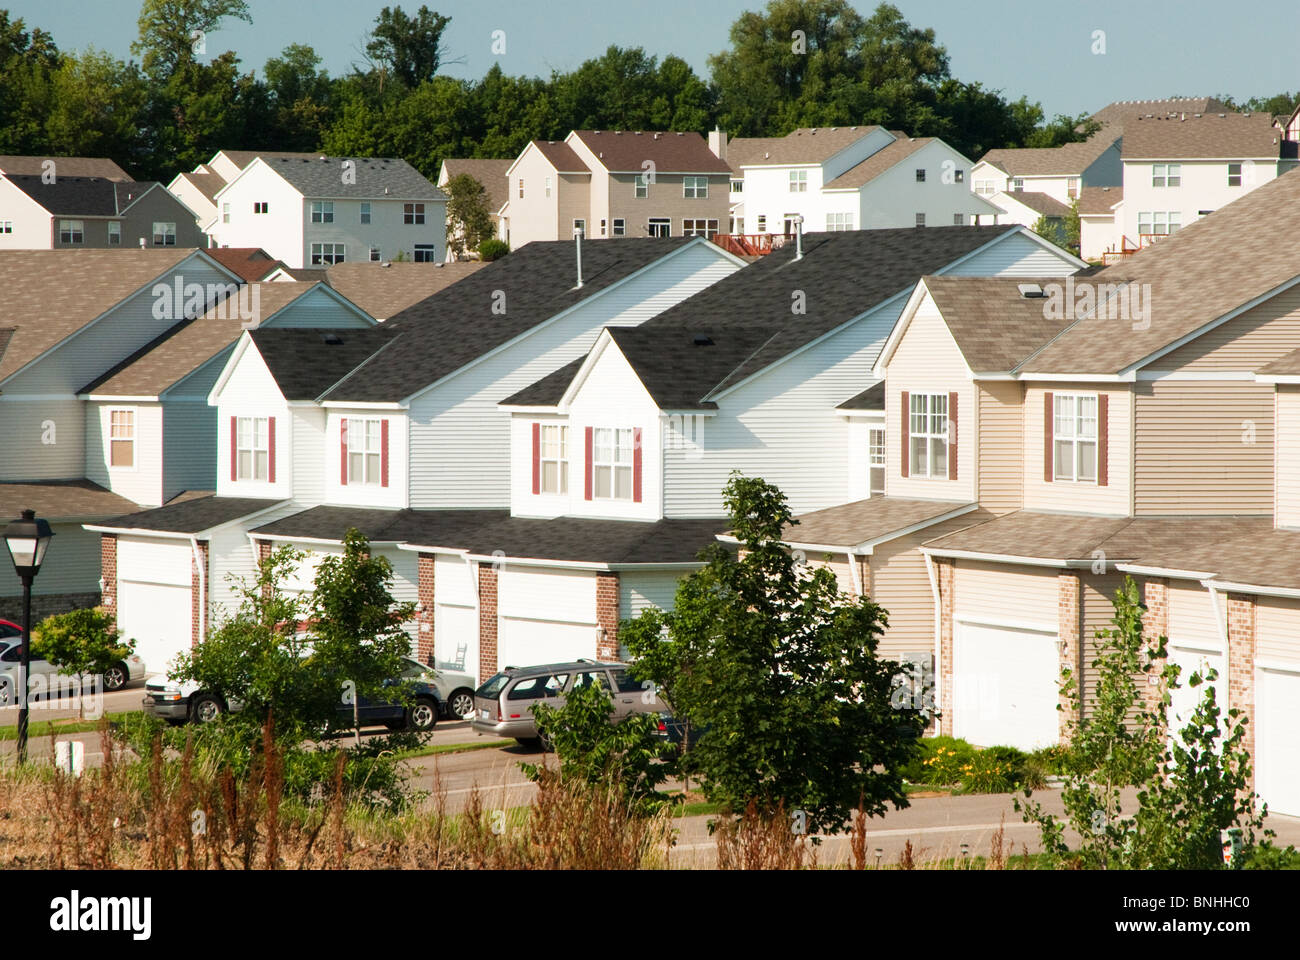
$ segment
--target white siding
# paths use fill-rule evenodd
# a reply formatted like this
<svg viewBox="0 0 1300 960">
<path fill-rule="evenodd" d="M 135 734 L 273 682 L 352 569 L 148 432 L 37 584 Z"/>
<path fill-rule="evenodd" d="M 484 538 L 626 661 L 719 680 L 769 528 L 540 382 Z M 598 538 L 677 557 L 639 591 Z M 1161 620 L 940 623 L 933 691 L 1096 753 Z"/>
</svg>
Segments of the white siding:
<svg viewBox="0 0 1300 960">
<path fill-rule="evenodd" d="M 477 565 L 471 565 L 459 557 L 436 555 L 434 563 L 434 629 L 435 661 L 438 666 L 467 672 L 481 680 L 487 678 L 478 676 L 478 602 L 476 585 Z"/>
<path fill-rule="evenodd" d="M 402 454 L 407 448 L 408 420 L 402 411 L 352 410 L 332 408 L 325 412 L 323 436 L 312 436 L 311 444 L 324 443 L 324 456 L 320 462 L 324 467 L 324 484 L 325 496 L 329 503 L 396 509 L 406 508 L 408 491 L 407 460 Z M 341 431 L 344 418 L 349 422 L 349 432 L 357 428 L 361 419 L 377 419 L 388 423 L 388 485 L 382 485 L 382 471 L 379 482 L 353 482 L 343 483 L 341 465 L 342 450 Z"/>
<path fill-rule="evenodd" d="M 1221 596 L 1219 614 L 1216 620 L 1209 591 L 1198 586 L 1171 584 L 1169 588 L 1168 605 L 1168 637 L 1171 644 L 1202 650 L 1223 651 L 1223 636 L 1221 629 L 1225 622 L 1226 606 L 1226 597 Z"/>
<path fill-rule="evenodd" d="M 966 225 L 973 223 L 972 216 L 992 213 L 988 206 L 973 194 L 969 182 L 956 182 L 955 171 L 960 170 L 968 176 L 972 163 L 946 144 L 936 140 L 918 150 L 866 183 L 857 193 L 858 216 L 855 225 L 864 228 L 915 227 L 917 213 L 925 214 L 927 227 L 948 227 L 954 225 L 954 214 L 962 214 Z M 926 170 L 926 180 L 918 183 L 916 176 L 917 169 Z M 953 182 L 945 182 L 944 177 L 949 170 L 954 172 Z"/>
<path fill-rule="evenodd" d="M 995 277 L 1000 276 L 1016 277 L 1069 276 L 1079 268 L 1065 259 L 1067 254 L 1048 245 L 1044 245 L 1024 234 L 1017 233 L 1006 237 L 990 248 L 951 269 L 938 271 L 946 275 Z"/>
<path fill-rule="evenodd" d="M 6 481 L 32 481 L 50 479 L 71 479 L 85 476 L 85 405 L 70 395 L 42 397 L 19 397 L 8 395 L 6 390 L 0 397 L 0 448 L 5 451 L 4 463 L 0 468 L 0 476 Z"/>
<path fill-rule="evenodd" d="M 220 496 L 289 499 L 293 488 L 293 424 L 288 407 L 264 361 L 250 341 L 243 351 L 217 399 L 217 491 Z M 231 480 L 231 417 L 276 417 L 276 483 L 258 480 Z"/>
<path fill-rule="evenodd" d="M 957 564 L 954 576 L 954 618 L 1035 627 L 1057 631 L 1059 620 L 1059 571 L 1052 569 L 993 564 L 962 560 Z"/>
<path fill-rule="evenodd" d="M 129 537 L 119 537 L 117 545 L 118 579 L 138 582 L 190 586 L 193 560 L 191 543 L 185 539 Z"/>
<path fill-rule="evenodd" d="M 633 619 L 648 609 L 655 608 L 667 611 L 674 607 L 677 588 L 680 578 L 687 575 L 680 571 L 625 571 L 620 571 L 620 619 Z"/>
<path fill-rule="evenodd" d="M 164 410 L 159 403 L 86 403 L 85 465 L 87 478 L 143 506 L 159 506 L 164 502 L 162 490 Z M 111 416 L 114 410 L 130 412 L 134 427 L 133 462 L 130 466 L 111 466 L 109 444 Z"/>
</svg>

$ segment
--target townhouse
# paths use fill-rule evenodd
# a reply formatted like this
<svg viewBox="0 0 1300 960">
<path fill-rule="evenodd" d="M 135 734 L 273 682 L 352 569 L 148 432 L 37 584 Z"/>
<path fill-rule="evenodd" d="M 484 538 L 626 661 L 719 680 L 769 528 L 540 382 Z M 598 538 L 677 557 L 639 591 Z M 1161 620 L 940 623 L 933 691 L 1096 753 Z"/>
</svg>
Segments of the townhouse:
<svg viewBox="0 0 1300 960">
<path fill-rule="evenodd" d="M 590 239 L 652 237 L 711 236 L 726 230 L 730 169 L 701 136 L 692 132 L 574 130 L 562 141 L 532 141 L 508 167 L 506 202 L 499 210 L 504 238 L 516 249 L 535 240 L 569 240 L 577 230 Z"/>
<path fill-rule="evenodd" d="M 219 211 L 216 199 L 217 193 L 236 178 L 258 156 L 268 159 L 309 160 L 318 158 L 320 154 L 295 152 L 222 150 L 217 152 L 208 162 L 199 164 L 193 171 L 179 173 L 166 187 L 190 210 L 197 225 L 204 230 L 217 218 Z"/>
<path fill-rule="evenodd" d="M 0 249 L 22 249 L 174 247 L 187 248 L 203 245 L 203 238 L 184 205 L 158 183 L 85 176 L 6 173 L 0 177 Z"/>
<path fill-rule="evenodd" d="M 350 260 L 377 261 L 400 259 L 420 262 L 441 261 L 445 258 L 446 196 L 404 160 L 384 158 L 289 157 L 259 154 L 214 194 L 215 215 L 203 228 L 213 246 L 260 247 L 292 269 L 319 268 Z"/>
<path fill-rule="evenodd" d="M 345 530 L 355 525 L 394 566 L 398 598 L 416 599 L 435 565 L 402 545 L 459 543 L 458 531 L 468 522 L 510 517 L 510 416 L 496 408 L 498 401 L 587 353 L 602 328 L 637 324 L 738 270 L 744 262 L 700 238 L 585 245 L 579 260 L 574 242 L 534 243 L 482 268 L 370 330 L 252 330 L 243 332 L 207 396 L 217 415 L 216 494 L 169 504 L 91 527 L 102 536 L 106 593 L 118 603 L 120 625 L 153 648 L 164 663 L 234 602 L 228 575 L 252 575 L 256 559 L 281 542 L 310 549 L 314 556 L 295 577 L 290 589 L 307 590 L 320 555 L 340 550 Z M 455 603 L 458 579 L 470 599 L 470 567 L 459 554 L 439 567 L 439 606 L 426 602 L 410 631 L 421 657 L 479 672 L 478 632 L 460 633 L 471 604 Z"/>
<path fill-rule="evenodd" d="M 905 133 L 869 125 L 825 128 L 799 128 L 783 137 L 728 139 L 719 131 L 710 135 L 712 148 L 728 161 L 733 172 L 730 187 L 729 234 L 754 237 L 746 242 L 766 249 L 772 235 L 792 236 L 799 217 L 805 232 L 902 227 L 976 224 L 975 217 L 997 215 L 998 209 L 982 197 L 972 194 L 966 179 L 972 162 L 937 138 L 909 138 Z"/>
</svg>

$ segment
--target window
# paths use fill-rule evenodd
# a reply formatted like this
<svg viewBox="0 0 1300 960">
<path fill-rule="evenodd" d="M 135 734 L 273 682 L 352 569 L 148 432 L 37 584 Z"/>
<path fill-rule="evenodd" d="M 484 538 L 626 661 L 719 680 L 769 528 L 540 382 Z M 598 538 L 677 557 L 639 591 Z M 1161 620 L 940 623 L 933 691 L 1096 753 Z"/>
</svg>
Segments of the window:
<svg viewBox="0 0 1300 960">
<path fill-rule="evenodd" d="M 1097 478 L 1097 397 L 1093 395 L 1073 395 L 1057 394 L 1054 398 L 1054 476 L 1055 480 L 1096 482 Z"/>
<path fill-rule="evenodd" d="M 173 222 L 154 222 L 152 227 L 153 235 L 153 245 L 162 246 L 175 246 L 177 241 L 176 232 L 176 224 Z"/>
<path fill-rule="evenodd" d="M 919 168 L 915 170 L 915 177 L 916 181 L 921 183 L 926 182 L 926 170 L 923 168 Z"/>
<path fill-rule="evenodd" d="M 1242 185 L 1242 163 L 1228 163 L 1228 172 L 1227 185 L 1231 187 L 1238 187 Z"/>
<path fill-rule="evenodd" d="M 1152 187 L 1179 187 L 1181 180 L 1181 164 L 1154 164 L 1152 168 Z"/>
<path fill-rule="evenodd" d="M 269 211 L 269 202 L 254 202 L 254 214 L 267 214 Z"/>
<path fill-rule="evenodd" d="M 870 493 L 873 496 L 885 494 L 886 448 L 885 427 L 871 427 L 869 431 L 869 475 Z"/>
<path fill-rule="evenodd" d="M 364 201 L 360 203 L 360 224 L 371 224 L 371 203 L 368 201 Z"/>
<path fill-rule="evenodd" d="M 909 477 L 947 479 L 948 473 L 948 396 L 944 394 L 914 394 L 910 395 L 909 432 Z"/>
<path fill-rule="evenodd" d="M 222 207 L 222 222 L 226 224 L 230 223 L 230 202 L 223 202 Z"/>
<path fill-rule="evenodd" d="M 326 265 L 344 262 L 345 258 L 345 244 L 339 243 L 312 243 L 310 249 L 310 261 L 312 266 Z"/>
<path fill-rule="evenodd" d="M 667 218 L 651 218 L 648 222 L 648 235 L 652 237 L 671 237 L 671 221 Z"/>
<path fill-rule="evenodd" d="M 414 262 L 421 263 L 427 263 L 436 262 L 436 248 L 434 244 L 415 244 L 413 258 Z"/>
<path fill-rule="evenodd" d="M 84 222 L 80 220 L 61 220 L 59 225 L 60 235 L 60 242 L 66 244 L 80 244 L 84 242 Z"/>
<path fill-rule="evenodd" d="M 423 225 L 425 222 L 425 204 L 421 203 L 405 203 L 403 206 L 403 214 L 404 224 L 411 225 Z"/>
<path fill-rule="evenodd" d="M 789 192 L 807 192 L 807 170 L 793 170 L 789 172 Z"/>
<path fill-rule="evenodd" d="M 975 194 L 982 196 L 992 196 L 996 191 L 995 180 L 984 179 L 975 181 Z"/>
<path fill-rule="evenodd" d="M 568 464 L 568 427 L 563 425 L 543 424 L 540 431 L 540 455 L 539 459 L 540 483 L 540 492 L 550 494 L 567 494 Z"/>
<path fill-rule="evenodd" d="M 572 221 L 573 225 L 573 233 L 579 233 L 584 237 L 585 237 L 586 224 L 585 219 L 576 218 Z"/>
<path fill-rule="evenodd" d="M 964 183 L 964 169 L 957 168 L 954 172 L 955 183 Z"/>
<path fill-rule="evenodd" d="M 953 225 L 962 226 L 966 225 L 966 215 L 962 213 L 955 213 L 953 216 Z"/>
<path fill-rule="evenodd" d="M 633 495 L 632 485 L 633 465 L 633 429 L 596 428 L 593 432 L 593 497 L 600 499 L 631 500 Z"/>
<path fill-rule="evenodd" d="M 683 236 L 698 236 L 713 237 L 718 231 L 719 221 L 715 219 L 683 219 Z"/>
<path fill-rule="evenodd" d="M 701 176 L 687 176 L 683 178 L 683 198 L 707 198 L 708 194 L 708 181 L 707 177 Z"/>
<path fill-rule="evenodd" d="M 369 260 L 372 262 L 378 262 L 382 261 L 382 255 L 381 248 L 373 247 L 369 247 Z"/>
<path fill-rule="evenodd" d="M 115 467 L 134 467 L 134 410 L 110 410 L 109 458 L 109 465 Z"/>
<path fill-rule="evenodd" d="M 1139 212 L 1138 219 L 1138 235 L 1164 235 L 1177 232 L 1181 225 L 1181 211 L 1154 211 L 1152 212 Z"/>
<path fill-rule="evenodd" d="M 1013 192 L 1023 191 L 1024 183 L 1022 178 L 1013 178 L 1011 181 L 1011 188 Z"/>
<path fill-rule="evenodd" d="M 523 199 L 524 195 L 524 181 L 522 178 L 518 180 L 518 197 Z"/>
<path fill-rule="evenodd" d="M 381 483 L 382 435 L 382 421 L 378 419 L 349 418 L 346 423 L 347 448 L 348 452 L 347 479 L 348 484 L 373 484 L 377 485 Z"/>
<path fill-rule="evenodd" d="M 547 198 L 551 197 L 552 182 L 550 177 L 548 176 L 544 178 L 544 194 Z"/>
<path fill-rule="evenodd" d="M 613 236 L 624 236 L 626 233 L 626 222 L 624 218 L 614 218 L 612 225 Z"/>
<path fill-rule="evenodd" d="M 915 227 L 926 227 L 926 214 L 922 212 L 915 213 Z"/>
<path fill-rule="evenodd" d="M 0 220 L 0 234 L 13 234 L 13 222 L 10 220 Z"/>
<path fill-rule="evenodd" d="M 118 221 L 110 221 L 107 226 L 108 232 L 107 236 L 109 245 L 121 245 L 121 223 Z"/>
<path fill-rule="evenodd" d="M 237 467 L 236 476 L 238 480 L 269 480 L 269 443 L 268 418 L 260 417 L 239 417 L 237 421 L 236 463 Z"/>
<path fill-rule="evenodd" d="M 853 214 L 851 213 L 828 213 L 826 217 L 826 230 L 831 232 L 840 231 L 847 231 L 853 229 Z"/>
<path fill-rule="evenodd" d="M 1079 182 L 1078 178 L 1067 178 L 1067 196 L 1070 198 L 1077 198 L 1079 194 Z"/>
<path fill-rule="evenodd" d="M 732 179 L 730 182 L 730 193 L 743 193 L 743 179 Z"/>
<path fill-rule="evenodd" d="M 602 237 L 607 236 L 607 219 L 600 219 L 599 235 Z"/>
<path fill-rule="evenodd" d="M 760 234 L 766 232 L 767 226 L 767 220 L 766 215 L 760 214 L 757 218 L 757 229 Z"/>
<path fill-rule="evenodd" d="M 648 197 L 648 185 L 647 174 L 637 174 L 634 180 L 634 198 L 639 199 L 644 199 Z"/>
</svg>

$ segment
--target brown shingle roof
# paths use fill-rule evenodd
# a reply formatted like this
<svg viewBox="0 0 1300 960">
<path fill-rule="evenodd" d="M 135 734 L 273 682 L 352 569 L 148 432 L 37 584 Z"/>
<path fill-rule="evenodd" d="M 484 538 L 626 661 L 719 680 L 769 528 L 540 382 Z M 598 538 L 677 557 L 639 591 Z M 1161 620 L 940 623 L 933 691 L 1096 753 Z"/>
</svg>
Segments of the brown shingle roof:
<svg viewBox="0 0 1300 960">
<path fill-rule="evenodd" d="M 481 260 L 440 263 L 395 262 L 386 264 L 367 262 L 346 262 L 330 266 L 326 274 L 329 285 L 377 319 L 385 320 L 418 303 L 486 266 Z"/>
<path fill-rule="evenodd" d="M 1070 214 L 1071 208 L 1045 193 L 1033 191 L 1011 191 L 1006 195 L 1034 211 L 1049 217 L 1064 217 Z"/>
<path fill-rule="evenodd" d="M 14 372 L 193 254 L 194 250 L 181 248 L 145 249 L 77 249 L 32 251 L 22 250 L 0 251 L 0 288 L 5 291 L 6 324 L 15 330 L 0 361 L 0 384 Z"/>
<path fill-rule="evenodd" d="M 559 173 L 590 173 L 590 170 L 573 149 L 566 143 L 558 141 L 547 141 L 535 140 L 531 143 Z"/>
<path fill-rule="evenodd" d="M 703 137 L 694 132 L 616 131 L 577 130 L 573 133 L 599 160 L 609 171 L 641 173 L 645 162 L 652 161 L 657 171 L 663 173 L 671 172 L 730 173 L 730 166 L 711 151 Z"/>
<path fill-rule="evenodd" d="M 799 128 L 782 137 L 762 138 L 736 138 L 727 145 L 728 162 L 732 170 L 739 172 L 742 165 L 773 165 L 822 163 L 845 148 L 880 128 L 874 125 L 810 128 Z"/>
<path fill-rule="evenodd" d="M 179 177 L 183 178 L 193 186 L 210 202 L 215 202 L 215 194 L 226 185 L 226 181 L 217 173 L 207 173 L 189 172 L 179 174 Z"/>
<path fill-rule="evenodd" d="M 22 510 L 33 509 L 40 518 L 53 521 L 90 521 L 113 517 L 139 509 L 135 503 L 85 479 L 24 483 L 0 483 L 0 515 L 12 517 L 20 515 Z"/>
<path fill-rule="evenodd" d="M 42 175 L 45 171 L 43 164 L 48 160 L 53 160 L 55 164 L 55 172 L 57 176 L 81 177 L 95 177 L 117 181 L 128 182 L 134 180 L 118 164 L 107 158 L 22 156 L 5 155 L 0 157 L 0 172 L 17 175 Z"/>
<path fill-rule="evenodd" d="M 981 162 L 988 162 L 1012 176 L 1079 176 L 1121 137 L 1121 130 L 1117 125 L 1107 125 L 1096 132 L 1086 142 L 1070 143 L 1051 148 L 1011 148 L 990 150 L 981 158 Z"/>
<path fill-rule="evenodd" d="M 787 543 L 823 546 L 856 547 L 870 541 L 877 541 L 919 524 L 933 523 L 964 508 L 974 508 L 974 504 L 878 496 L 801 515 L 795 518 L 798 523 L 784 527 L 783 538 Z"/>
<path fill-rule="evenodd" d="M 1071 321 L 1049 316 L 1047 299 L 1024 297 L 1020 285 L 1037 285 L 1048 291 L 1050 285 L 1063 283 L 1062 278 L 986 278 L 951 276 L 927 276 L 922 279 L 972 372 L 985 374 L 1011 372 L 1025 358 L 1044 345 Z"/>
<path fill-rule="evenodd" d="M 314 160 L 319 158 L 321 154 L 317 152 L 292 152 L 253 150 L 224 150 L 219 151 L 237 165 L 241 170 L 245 168 L 255 159 L 259 157 L 266 159 L 301 159 Z"/>
<path fill-rule="evenodd" d="M 1191 114 L 1198 113 L 1227 112 L 1228 108 L 1225 104 L 1214 98 L 1168 98 L 1166 99 L 1119 101 L 1113 102 L 1094 114 L 1092 118 L 1103 123 L 1122 123 L 1128 119 L 1149 115 L 1158 116 L 1185 112 Z"/>
<path fill-rule="evenodd" d="M 897 139 L 885 147 L 826 184 L 824 188 L 831 190 L 849 188 L 859 188 L 898 164 L 914 153 L 931 143 L 934 138 L 909 138 L 900 131 L 890 131 Z"/>
<path fill-rule="evenodd" d="M 1281 154 L 1281 138 L 1269 115 L 1263 113 L 1247 114 L 1226 113 L 1135 119 L 1125 122 L 1122 149 L 1123 160 L 1145 159 L 1149 160 L 1207 158 L 1278 158 Z"/>
<path fill-rule="evenodd" d="M 448 159 L 444 161 L 448 181 L 462 174 L 469 174 L 484 187 L 487 197 L 488 210 L 494 215 L 506 201 L 508 194 L 508 187 L 506 172 L 513 163 L 513 159 L 474 159 Z"/>
<path fill-rule="evenodd" d="M 260 248 L 243 248 L 221 247 L 219 248 L 206 248 L 204 252 L 247 282 L 259 281 L 283 264 L 273 257 Z"/>
<path fill-rule="evenodd" d="M 1123 188 L 1119 186 L 1086 186 L 1081 189 L 1079 198 L 1078 207 L 1080 216 L 1101 215 L 1111 215 L 1113 205 L 1122 201 L 1123 197 Z"/>
<path fill-rule="evenodd" d="M 1257 372 L 1267 376 L 1300 376 L 1300 348 L 1260 368 Z"/>
<path fill-rule="evenodd" d="M 1132 523 L 1132 519 L 1125 517 L 1115 518 L 1026 511 L 1020 511 L 992 519 L 926 542 L 924 546 L 936 549 L 1035 559 L 1073 560 L 1090 559 L 1100 544 Z M 1106 554 L 1110 562 L 1124 562 L 1136 559 L 1132 552 L 1121 551 Z"/>
</svg>

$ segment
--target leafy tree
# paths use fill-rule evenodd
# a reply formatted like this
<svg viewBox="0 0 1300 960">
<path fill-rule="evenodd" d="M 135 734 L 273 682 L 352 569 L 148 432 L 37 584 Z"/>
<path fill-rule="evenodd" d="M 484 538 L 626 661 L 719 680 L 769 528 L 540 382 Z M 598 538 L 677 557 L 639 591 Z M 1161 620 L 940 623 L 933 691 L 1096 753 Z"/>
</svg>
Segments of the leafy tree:
<svg viewBox="0 0 1300 960">
<path fill-rule="evenodd" d="M 151 77 L 161 81 L 175 74 L 183 65 L 196 63 L 196 45 L 201 38 L 205 47 L 207 34 L 214 32 L 227 17 L 252 23 L 246 0 L 144 0 L 138 20 L 139 37 L 131 46 L 132 53 L 142 56 L 142 68 Z"/>
<path fill-rule="evenodd" d="M 923 725 L 918 715 L 893 709 L 890 695 L 901 666 L 876 654 L 887 620 L 885 611 L 871 600 L 844 595 L 830 570 L 799 567 L 782 543 L 785 528 L 794 521 L 784 494 L 764 480 L 733 474 L 722 494 L 741 548 L 739 558 L 717 543 L 700 552 L 704 567 L 680 581 L 673 612 L 649 611 L 621 626 L 619 633 L 638 662 L 637 673 L 661 687 L 677 715 L 705 733 L 682 762 L 701 777 L 705 795 L 739 813 L 752 799 L 761 813 L 771 816 L 779 809 L 805 811 L 809 830 L 840 831 L 860 802 L 867 815 L 883 814 L 887 803 L 907 806 L 900 769 L 911 756 Z"/>
<path fill-rule="evenodd" d="M 493 236 L 493 225 L 488 207 L 486 188 L 470 174 L 460 174 L 449 181 L 445 189 L 448 196 L 447 211 L 448 224 L 447 243 L 457 259 L 467 251 L 478 251 L 482 241 Z"/>
<path fill-rule="evenodd" d="M 269 100 L 269 109 L 274 115 L 273 129 L 278 131 L 281 149 L 311 151 L 319 146 L 324 128 L 328 122 L 333 95 L 333 89 L 327 72 L 319 69 L 322 60 L 310 45 L 291 44 L 286 46 L 279 57 L 268 59 L 263 69 Z"/>
<path fill-rule="evenodd" d="M 1250 758 L 1244 746 L 1245 721 L 1236 707 L 1225 712 L 1217 704 L 1214 688 L 1208 685 L 1190 720 L 1179 730 L 1169 731 L 1170 690 L 1179 687 L 1180 667 L 1169 662 L 1159 671 L 1160 695 L 1153 706 L 1146 701 L 1147 680 L 1166 657 L 1166 636 L 1149 643 L 1143 638 L 1144 607 L 1133 579 L 1128 577 L 1115 595 L 1113 628 L 1096 631 L 1098 644 L 1096 698 L 1088 716 L 1080 721 L 1081 698 L 1076 677 L 1068 669 L 1062 672 L 1062 691 L 1072 718 L 1064 766 L 1067 772 L 1062 798 L 1066 813 L 1064 821 L 1049 813 L 1025 791 L 1025 800 L 1014 801 L 1027 822 L 1039 825 L 1043 848 L 1056 862 L 1091 869 L 1221 869 L 1220 830 L 1241 828 L 1247 853 L 1254 845 L 1263 820 L 1254 810 L 1254 795 L 1249 792 Z M 1122 789 L 1138 786 L 1136 811 L 1124 816 Z M 1071 850 L 1064 836 L 1067 823 L 1081 836 L 1077 848 Z M 1194 689 L 1217 675 L 1193 673 L 1187 682 Z"/>
<path fill-rule="evenodd" d="M 48 617 L 32 631 L 32 655 L 61 668 L 61 672 L 80 676 L 102 674 L 123 661 L 134 651 L 136 641 L 120 638 L 115 615 L 100 607 L 77 609 Z M 84 714 L 84 702 L 80 708 Z"/>
<path fill-rule="evenodd" d="M 1050 217 L 1044 214 L 1037 219 L 1031 229 L 1040 236 L 1065 249 L 1065 234 L 1059 217 Z"/>
<path fill-rule="evenodd" d="M 1284 92 L 1270 96 L 1254 96 L 1239 102 L 1226 95 L 1220 95 L 1215 98 L 1233 110 L 1243 112 L 1262 112 L 1277 116 L 1289 116 L 1300 101 L 1300 91 L 1294 93 Z"/>
<path fill-rule="evenodd" d="M 486 262 L 491 262 L 507 255 L 510 251 L 509 244 L 502 240 L 492 237 L 481 242 L 479 248 L 480 259 Z"/>
<path fill-rule="evenodd" d="M 45 150 L 52 155 L 106 156 L 120 159 L 139 158 L 139 130 L 148 95 L 145 81 L 135 63 L 127 63 L 89 47 L 85 52 L 65 56 L 51 76 L 51 96 L 49 114 L 45 123 Z"/>
<path fill-rule="evenodd" d="M 0 9 L 0 150 L 5 153 L 35 155 L 46 154 L 44 128 L 52 100 L 53 75 L 59 67 L 62 58 L 50 34 L 38 28 L 29 31 L 22 19 L 11 20 L 8 10 Z"/>
<path fill-rule="evenodd" d="M 421 5 L 415 16 L 409 16 L 403 12 L 400 6 L 392 8 L 386 6 L 381 10 L 366 46 L 366 51 L 371 60 L 380 66 L 381 76 L 390 75 L 410 90 L 436 76 L 442 57 L 441 41 L 442 34 L 450 19 Z"/>
</svg>

